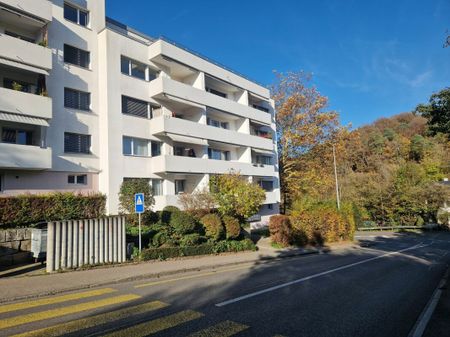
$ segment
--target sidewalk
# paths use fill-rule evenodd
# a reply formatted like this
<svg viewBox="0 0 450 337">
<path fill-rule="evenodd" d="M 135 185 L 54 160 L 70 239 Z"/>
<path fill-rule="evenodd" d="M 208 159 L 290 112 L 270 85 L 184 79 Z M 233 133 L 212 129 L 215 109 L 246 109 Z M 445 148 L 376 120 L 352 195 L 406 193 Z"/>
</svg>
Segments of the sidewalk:
<svg viewBox="0 0 450 337">
<path fill-rule="evenodd" d="M 256 263 L 264 261 L 302 255 L 317 254 L 326 251 L 325 249 L 310 248 L 306 249 L 300 248 L 276 249 L 262 244 L 258 251 L 254 252 L 233 253 L 183 258 L 165 261 L 152 261 L 94 268 L 86 270 L 74 271 L 42 275 L 0 278 L 0 290 L 1 294 L 0 303 L 26 298 L 42 296 L 68 291 L 135 280 L 158 277 L 165 275 L 196 271 L 246 263 Z"/>
</svg>

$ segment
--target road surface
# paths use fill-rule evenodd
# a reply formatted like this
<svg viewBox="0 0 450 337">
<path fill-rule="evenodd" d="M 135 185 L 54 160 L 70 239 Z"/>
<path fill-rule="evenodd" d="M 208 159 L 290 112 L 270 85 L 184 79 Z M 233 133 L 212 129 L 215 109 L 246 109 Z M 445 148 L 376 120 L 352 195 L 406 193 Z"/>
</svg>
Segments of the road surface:
<svg viewBox="0 0 450 337">
<path fill-rule="evenodd" d="M 27 336 L 151 336 L 325 336 L 403 336 L 407 337 L 440 281 L 450 261 L 450 232 L 432 232 L 421 234 L 358 233 L 361 246 L 335 250 L 327 254 L 304 256 L 254 264 L 245 264 L 213 270 L 119 284 L 8 304 L 0 305 L 0 336 L 22 335 Z"/>
</svg>

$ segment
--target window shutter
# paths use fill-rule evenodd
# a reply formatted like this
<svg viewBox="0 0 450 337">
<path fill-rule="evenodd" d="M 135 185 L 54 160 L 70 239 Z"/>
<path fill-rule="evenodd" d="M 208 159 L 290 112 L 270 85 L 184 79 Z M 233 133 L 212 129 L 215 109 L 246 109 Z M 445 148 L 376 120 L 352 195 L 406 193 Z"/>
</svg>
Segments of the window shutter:
<svg viewBox="0 0 450 337">
<path fill-rule="evenodd" d="M 148 103 L 144 101 L 138 100 L 130 97 L 124 96 L 122 96 L 122 112 L 126 114 L 129 114 L 140 117 L 148 118 Z"/>
</svg>

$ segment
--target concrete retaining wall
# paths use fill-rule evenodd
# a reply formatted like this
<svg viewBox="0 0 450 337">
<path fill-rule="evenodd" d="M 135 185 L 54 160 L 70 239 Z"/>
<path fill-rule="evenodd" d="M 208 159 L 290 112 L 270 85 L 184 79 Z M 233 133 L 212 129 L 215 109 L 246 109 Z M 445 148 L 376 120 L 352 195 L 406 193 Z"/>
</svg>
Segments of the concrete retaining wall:
<svg viewBox="0 0 450 337">
<path fill-rule="evenodd" d="M 8 266 L 21 263 L 30 262 L 32 258 L 31 252 L 31 229 L 27 228 L 20 228 L 18 229 L 14 229 L 0 230 L 0 266 Z"/>
</svg>

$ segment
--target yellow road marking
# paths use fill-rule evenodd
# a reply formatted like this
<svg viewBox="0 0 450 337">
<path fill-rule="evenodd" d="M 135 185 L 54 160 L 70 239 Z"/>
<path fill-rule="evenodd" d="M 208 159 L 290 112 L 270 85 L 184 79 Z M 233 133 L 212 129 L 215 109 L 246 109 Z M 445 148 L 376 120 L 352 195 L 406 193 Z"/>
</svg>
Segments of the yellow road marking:
<svg viewBox="0 0 450 337">
<path fill-rule="evenodd" d="M 125 329 L 110 333 L 105 336 L 110 337 L 141 337 L 156 333 L 176 326 L 199 318 L 204 316 L 202 313 L 190 310 L 186 310 L 167 316 L 136 325 Z"/>
<path fill-rule="evenodd" d="M 227 337 L 232 336 L 248 328 L 248 326 L 231 321 L 224 321 L 212 326 L 189 335 L 188 337 Z"/>
<path fill-rule="evenodd" d="M 134 288 L 138 288 L 152 286 L 168 283 L 174 282 L 182 280 L 192 279 L 207 276 L 216 275 L 222 273 L 244 269 L 248 269 L 249 267 L 250 266 L 241 267 L 243 266 L 239 267 L 231 268 L 226 269 L 209 272 L 193 275 L 185 276 L 177 278 L 170 279 L 157 281 L 141 284 L 134 286 Z"/>
<path fill-rule="evenodd" d="M 94 290 L 77 293 L 53 297 L 48 298 L 38 299 L 31 301 L 10 304 L 0 306 L 0 313 L 32 308 L 35 307 L 59 303 L 67 301 L 81 299 L 111 293 L 117 291 L 117 290 L 110 288 L 104 288 L 102 289 Z"/>
<path fill-rule="evenodd" d="M 0 329 L 8 328 L 37 321 L 49 319 L 57 317 L 71 314 L 94 309 L 105 306 L 116 304 L 133 300 L 140 298 L 140 296 L 132 294 L 127 295 L 123 295 L 89 302 L 82 303 L 61 308 L 54 309 L 13 317 L 0 320 Z"/>
<path fill-rule="evenodd" d="M 127 317 L 131 315 L 135 315 L 163 308 L 170 305 L 159 301 L 151 302 L 114 311 L 72 321 L 60 324 L 50 327 L 32 331 L 12 336 L 13 337 L 52 337 L 59 336 L 75 332 L 80 330 L 115 321 Z"/>
</svg>

